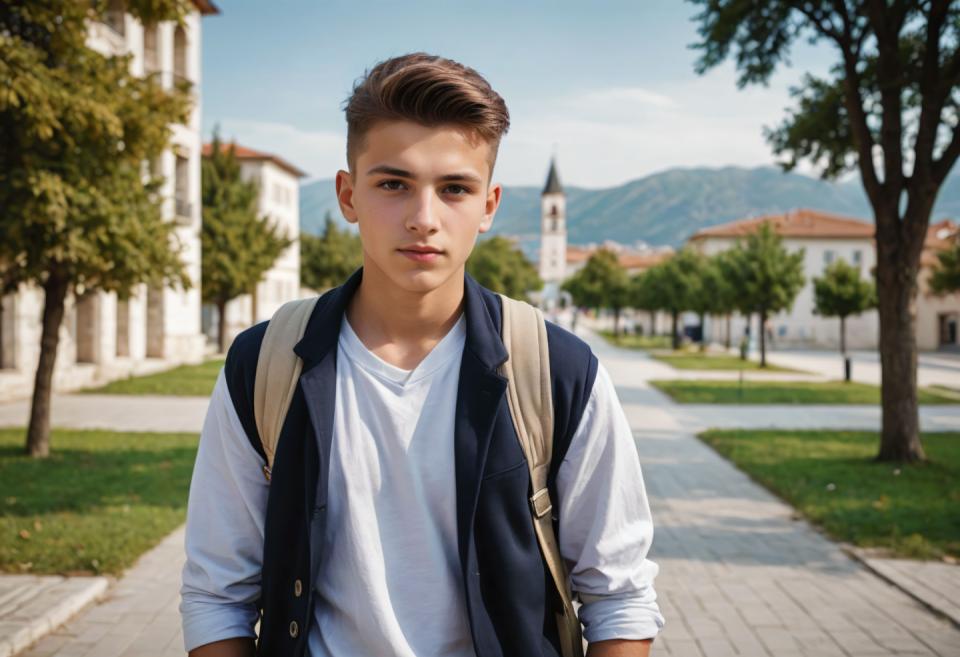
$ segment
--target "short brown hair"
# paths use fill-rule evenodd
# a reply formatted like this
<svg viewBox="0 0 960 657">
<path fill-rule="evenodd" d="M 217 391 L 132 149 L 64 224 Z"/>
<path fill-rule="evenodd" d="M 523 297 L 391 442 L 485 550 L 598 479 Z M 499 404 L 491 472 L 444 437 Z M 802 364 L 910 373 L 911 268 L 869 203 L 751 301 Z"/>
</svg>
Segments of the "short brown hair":
<svg viewBox="0 0 960 657">
<path fill-rule="evenodd" d="M 354 170 L 358 152 L 363 148 L 365 136 L 375 122 L 382 120 L 408 120 L 427 126 L 448 124 L 465 128 L 491 145 L 490 169 L 492 173 L 501 136 L 509 129 L 509 114 L 504 100 L 481 75 L 471 68 L 449 59 L 418 52 L 395 57 L 378 63 L 356 82 L 351 95 L 344 104 L 348 127 L 347 142 L 347 159 L 350 170 Z"/>
</svg>

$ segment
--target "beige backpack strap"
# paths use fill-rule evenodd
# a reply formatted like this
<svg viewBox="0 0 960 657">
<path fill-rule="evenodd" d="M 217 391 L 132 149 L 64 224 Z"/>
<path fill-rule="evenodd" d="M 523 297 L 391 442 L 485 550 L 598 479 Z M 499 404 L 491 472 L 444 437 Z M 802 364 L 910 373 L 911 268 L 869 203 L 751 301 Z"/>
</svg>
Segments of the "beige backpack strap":
<svg viewBox="0 0 960 657">
<path fill-rule="evenodd" d="M 501 374 L 508 379 L 508 402 L 515 429 L 527 460 L 532 483 L 531 508 L 535 530 L 540 547 L 563 604 L 563 611 L 556 614 L 563 657 L 583 657 L 584 651 L 581 626 L 573 605 L 567 569 L 560 553 L 551 518 L 552 504 L 547 486 L 547 479 L 551 463 L 553 436 L 553 407 L 546 325 L 541 312 L 529 304 L 500 295 L 502 300 L 502 338 L 510 356 L 501 368 Z"/>
<path fill-rule="evenodd" d="M 254 385 L 254 412 L 257 428 L 267 460 L 263 468 L 264 477 L 270 480 L 276 448 L 282 426 L 297 386 L 302 367 L 302 360 L 292 350 L 303 336 L 308 321 L 316 304 L 318 297 L 288 301 L 276 311 L 268 324 L 259 353 Z"/>
</svg>

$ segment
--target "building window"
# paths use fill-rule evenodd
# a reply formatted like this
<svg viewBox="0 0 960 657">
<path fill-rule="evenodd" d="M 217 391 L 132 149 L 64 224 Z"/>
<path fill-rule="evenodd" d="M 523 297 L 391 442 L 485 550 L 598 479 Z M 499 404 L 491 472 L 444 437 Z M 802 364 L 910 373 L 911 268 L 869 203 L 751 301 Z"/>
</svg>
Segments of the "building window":
<svg viewBox="0 0 960 657">
<path fill-rule="evenodd" d="M 853 264 L 859 268 L 862 263 L 862 250 L 855 250 L 853 253 Z"/>
<path fill-rule="evenodd" d="M 551 207 L 550 216 L 553 217 L 557 217 L 558 215 L 558 208 L 556 204 L 552 204 Z"/>
<path fill-rule="evenodd" d="M 123 0 L 110 0 L 104 14 L 104 23 L 112 30 L 121 36 L 125 35 L 125 9 Z"/>
<path fill-rule="evenodd" d="M 144 66 L 146 74 L 156 73 L 160 71 L 160 60 L 158 42 L 158 28 L 156 24 L 144 26 Z"/>
<path fill-rule="evenodd" d="M 834 260 L 835 255 L 833 250 L 824 250 L 824 265 L 829 266 Z"/>
<path fill-rule="evenodd" d="M 177 217 L 190 221 L 192 218 L 192 205 L 190 201 L 189 178 L 189 159 L 180 155 L 176 155 L 175 182 L 175 189 L 174 193 L 175 203 L 175 212 Z"/>
<path fill-rule="evenodd" d="M 174 35 L 174 74 L 177 79 L 181 81 L 188 80 L 187 71 L 187 42 L 185 30 L 182 26 L 177 26 Z"/>
</svg>

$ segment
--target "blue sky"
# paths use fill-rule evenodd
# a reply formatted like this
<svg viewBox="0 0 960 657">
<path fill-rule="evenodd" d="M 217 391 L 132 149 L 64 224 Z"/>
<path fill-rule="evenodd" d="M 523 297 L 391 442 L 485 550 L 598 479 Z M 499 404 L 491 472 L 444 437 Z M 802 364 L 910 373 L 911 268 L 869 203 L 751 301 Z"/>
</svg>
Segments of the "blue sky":
<svg viewBox="0 0 960 657">
<path fill-rule="evenodd" d="M 834 57 L 827 47 L 797 46 L 792 67 L 776 74 L 769 86 L 737 90 L 731 64 L 697 77 L 692 66 L 698 54 L 687 46 L 696 40 L 695 6 L 679 0 L 568 2 L 486 0 L 482 3 L 315 0 L 217 0 L 222 14 L 203 19 L 202 123 L 205 141 L 218 122 L 224 137 L 285 157 L 317 178 L 330 178 L 344 163 L 345 124 L 341 106 L 357 77 L 379 60 L 419 49 L 461 61 L 482 73 L 507 102 L 513 124 L 501 146 L 495 179 L 507 184 L 543 184 L 551 154 L 556 151 L 563 183 L 591 187 L 608 187 L 671 167 L 773 164 L 774 158 L 762 137 L 762 126 L 777 124 L 789 103 L 788 88 L 806 71 L 823 72 Z"/>
</svg>

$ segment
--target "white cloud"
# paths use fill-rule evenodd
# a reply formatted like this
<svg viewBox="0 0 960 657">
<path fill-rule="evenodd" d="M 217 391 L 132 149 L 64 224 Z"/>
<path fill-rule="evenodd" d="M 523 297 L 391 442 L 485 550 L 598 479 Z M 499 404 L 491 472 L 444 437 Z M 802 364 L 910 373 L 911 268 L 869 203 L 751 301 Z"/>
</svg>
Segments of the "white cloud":
<svg viewBox="0 0 960 657">
<path fill-rule="evenodd" d="M 587 187 L 608 187 L 673 167 L 774 165 L 776 158 L 763 137 L 762 127 L 776 125 L 784 118 L 784 108 L 791 104 L 787 88 L 799 75 L 781 75 L 768 86 L 737 90 L 733 67 L 720 67 L 706 76 L 658 85 L 654 88 L 613 87 L 518 102 L 511 109 L 511 130 L 502 142 L 495 179 L 508 185 L 541 185 L 545 178 L 551 153 L 556 147 L 562 182 Z M 310 131 L 281 123 L 227 118 L 220 121 L 222 135 L 250 147 L 275 153 L 308 172 L 311 178 L 332 178 L 337 170 L 345 167 L 345 131 Z M 800 171 L 810 172 L 810 167 L 801 164 Z"/>
<path fill-rule="evenodd" d="M 309 178 L 333 178 L 337 170 L 346 167 L 346 135 L 334 132 L 301 130 L 288 124 L 228 118 L 219 121 L 221 138 L 225 141 L 236 140 L 238 144 L 275 154 L 307 172 Z M 210 135 L 204 135 L 205 141 L 209 139 Z"/>
<path fill-rule="evenodd" d="M 510 184 L 542 184 L 553 146 L 557 149 L 561 178 L 567 184 L 605 188 L 673 167 L 771 165 L 777 160 L 763 137 L 763 126 L 774 126 L 784 117 L 784 108 L 790 104 L 788 88 L 793 79 L 783 75 L 768 86 L 737 90 L 733 70 L 720 68 L 707 76 L 652 88 L 614 88 L 587 91 L 580 95 L 546 99 L 540 104 L 525 103 L 513 115 L 511 131 L 502 144 L 496 178 Z"/>
</svg>

